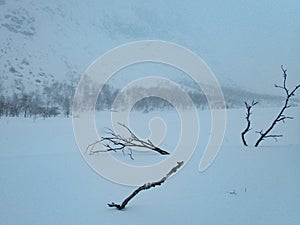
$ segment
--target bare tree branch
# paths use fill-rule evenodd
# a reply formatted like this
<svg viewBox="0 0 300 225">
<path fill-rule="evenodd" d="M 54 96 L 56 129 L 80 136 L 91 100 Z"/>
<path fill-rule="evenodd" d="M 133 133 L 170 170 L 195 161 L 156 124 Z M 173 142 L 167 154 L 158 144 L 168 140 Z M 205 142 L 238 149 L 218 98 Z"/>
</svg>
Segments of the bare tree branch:
<svg viewBox="0 0 300 225">
<path fill-rule="evenodd" d="M 111 129 L 108 128 L 106 133 L 110 136 L 106 137 L 101 137 L 100 141 L 97 141 L 87 146 L 86 153 L 89 149 L 89 154 L 94 154 L 104 152 L 114 151 L 114 152 L 118 151 L 122 151 L 124 155 L 125 154 L 124 150 L 129 148 L 130 153 L 127 155 L 129 155 L 131 159 L 133 159 L 132 154 L 132 150 L 130 149 L 134 147 L 141 148 L 145 148 L 159 153 L 162 155 L 169 155 L 170 153 L 156 146 L 149 140 L 146 141 L 142 140 L 135 135 L 125 124 L 117 123 L 129 132 L 129 137 L 125 137 L 121 135 L 117 134 Z M 102 144 L 105 148 L 106 149 L 95 150 L 95 146 L 99 144 Z"/>
<path fill-rule="evenodd" d="M 246 117 L 245 117 L 247 121 L 247 125 L 246 127 L 241 134 L 242 140 L 244 145 L 247 146 L 248 146 L 248 145 L 245 138 L 245 134 L 251 130 L 251 124 L 250 117 L 252 113 L 251 111 L 252 107 L 256 105 L 257 103 L 258 105 L 258 102 L 253 100 L 251 104 L 251 105 L 246 102 L 245 103 L 246 108 L 247 110 Z"/>
<path fill-rule="evenodd" d="M 271 130 L 273 129 L 276 124 L 276 123 L 281 122 L 279 121 L 285 122 L 286 119 L 293 119 L 293 117 L 285 116 L 284 113 L 286 109 L 290 107 L 289 102 L 290 98 L 295 95 L 296 90 L 300 87 L 300 83 L 291 90 L 293 91 L 289 91 L 286 85 L 287 73 L 287 69 L 285 69 L 284 70 L 283 65 L 281 65 L 281 69 L 283 73 L 283 86 L 275 84 L 275 87 L 278 88 L 283 89 L 286 95 L 286 98 L 284 104 L 282 108 L 277 116 L 266 131 L 264 133 L 263 131 L 259 132 L 261 136 L 260 136 L 255 145 L 256 148 L 260 143 L 263 140 L 267 138 L 274 138 L 276 141 L 278 137 L 282 137 L 284 135 L 268 135 Z"/>
<path fill-rule="evenodd" d="M 267 135 L 263 138 L 273 138 L 277 143 L 278 139 L 276 138 L 283 137 L 283 135 L 282 135 Z"/>
<path fill-rule="evenodd" d="M 182 166 L 184 162 L 182 160 L 181 162 L 177 162 L 177 165 L 170 170 L 169 173 L 162 178 L 158 181 L 150 183 L 146 183 L 138 188 L 130 195 L 120 204 L 117 204 L 113 202 L 108 204 L 109 207 L 114 207 L 119 210 L 121 210 L 125 208 L 129 201 L 133 198 L 140 192 L 144 190 L 146 190 L 156 186 L 160 186 L 163 183 Z"/>
<path fill-rule="evenodd" d="M 263 139 L 263 140 L 267 138 L 272 138 L 277 142 L 279 137 L 283 137 L 283 135 L 279 135 L 273 134 L 271 135 L 265 135 Z M 261 131 L 256 131 L 256 133 L 259 133 L 261 135 L 265 134 L 264 133 L 262 129 Z"/>
</svg>

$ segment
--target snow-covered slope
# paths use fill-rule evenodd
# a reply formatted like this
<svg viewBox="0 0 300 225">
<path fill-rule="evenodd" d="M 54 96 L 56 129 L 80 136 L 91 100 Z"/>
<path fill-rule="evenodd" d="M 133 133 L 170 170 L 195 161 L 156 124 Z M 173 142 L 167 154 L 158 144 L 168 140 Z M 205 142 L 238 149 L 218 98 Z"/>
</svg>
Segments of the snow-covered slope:
<svg viewBox="0 0 300 225">
<path fill-rule="evenodd" d="M 46 85 L 55 80 L 68 79 L 73 76 L 79 77 L 94 59 L 108 50 L 120 44 L 135 40 L 156 38 L 172 40 L 174 33 L 170 34 L 173 28 L 161 22 L 165 19 L 161 18 L 145 9 L 142 12 L 139 7 L 130 2 L 92 1 L 87 2 L 81 1 L 37 1 L 27 0 L 21 1 L 13 0 L 3 2 L 0 7 L 0 26 L 1 34 L 0 65 L 1 71 L 0 75 L 7 87 L 19 90 L 28 89 L 35 89 L 35 86 Z M 175 35 L 180 38 L 180 34 Z"/>
<path fill-rule="evenodd" d="M 40 1 L 10 1 L 1 6 L 1 36 L 2 40 L 1 49 L 1 78 L 5 80 L 5 84 L 10 83 L 11 86 L 21 90 L 24 88 L 29 89 L 35 89 L 36 86 L 47 84 L 55 79 L 60 79 L 67 78 L 66 75 L 72 75 L 74 72 L 78 77 L 78 65 L 80 68 L 81 73 L 84 67 L 84 63 L 91 59 L 87 58 L 88 53 L 82 45 L 89 42 L 88 37 L 86 42 L 81 42 L 80 39 L 86 36 L 85 32 L 78 27 L 76 23 L 72 22 L 71 15 L 66 14 L 65 10 L 67 6 L 60 5 L 59 1 L 44 2 Z M 88 35 L 93 37 L 93 34 Z"/>
<path fill-rule="evenodd" d="M 296 68 L 295 58 L 288 54 L 294 52 L 279 48 L 278 54 L 267 53 L 269 48 L 276 49 L 268 38 L 277 36 L 268 34 L 272 33 L 274 20 L 283 25 L 280 33 L 286 33 L 291 29 L 297 30 L 292 21 L 296 21 L 292 4 L 284 4 L 284 9 L 291 11 L 291 16 L 279 15 L 280 21 L 274 19 L 268 8 L 268 4 L 263 8 L 251 3 L 245 8 L 244 4 L 234 4 L 233 9 L 226 5 L 216 7 L 215 3 L 191 1 L 188 5 L 179 0 L 169 1 L 156 1 L 150 2 L 131 0 L 122 1 L 114 0 L 99 0 L 83 1 L 73 0 L 65 1 L 53 0 L 49 1 L 29 0 L 2 0 L 0 4 L 0 78 L 6 88 L 6 92 L 29 90 L 34 90 L 38 87 L 48 85 L 55 80 L 67 80 L 80 77 L 93 60 L 112 48 L 124 43 L 146 39 L 155 39 L 171 41 L 186 47 L 198 54 L 205 60 L 212 69 L 223 86 L 236 86 L 243 89 L 256 90 L 267 93 L 266 88 L 260 89 L 256 87 L 258 83 L 263 83 L 272 89 L 273 83 L 280 80 L 280 64 L 284 62 L 292 73 L 289 80 L 297 82 L 297 78 L 293 78 Z M 266 20 L 270 17 L 271 23 L 267 25 L 261 21 L 255 21 L 251 24 L 252 19 L 248 21 L 246 17 L 240 15 L 241 20 L 235 19 L 236 10 L 248 13 L 267 10 Z M 251 29 L 257 27 L 260 35 L 251 40 L 242 38 L 244 32 L 256 33 Z M 282 45 L 290 47 L 299 46 L 293 41 L 294 33 L 289 34 L 290 40 Z M 270 55 L 265 54 L 272 54 L 276 59 L 266 62 Z M 284 41 L 279 35 L 278 45 Z M 256 14 L 259 18 L 264 19 L 263 14 Z M 278 74 L 278 79 L 274 78 L 274 74 Z M 263 28 L 265 32 L 259 32 Z M 237 25 L 235 20 L 240 21 Z M 259 65 L 255 62 L 259 60 Z"/>
<path fill-rule="evenodd" d="M 245 127 L 244 110 L 229 110 L 226 134 L 220 153 L 209 169 L 203 173 L 198 173 L 198 164 L 209 134 L 209 112 L 200 111 L 201 136 L 197 149 L 192 158 L 180 171 L 161 186 L 141 193 L 132 200 L 123 212 L 108 208 L 106 204 L 112 201 L 119 203 L 133 191 L 134 187 L 127 187 L 113 183 L 96 174 L 86 163 L 77 149 L 73 135 L 71 120 L 66 118 L 32 119 L 4 118 L 0 119 L 0 217 L 1 224 L 9 225 L 22 224 L 63 224 L 67 225 L 96 224 L 141 224 L 145 225 L 156 224 L 211 224 L 237 224 L 241 225 L 252 224 L 284 224 L 295 225 L 299 224 L 300 186 L 299 119 L 299 108 L 290 108 L 288 114 L 296 118 L 292 121 L 288 121 L 284 124 L 279 124 L 274 132 L 284 134 L 284 137 L 277 142 L 271 139 L 266 141 L 259 147 L 243 147 L 240 138 L 240 132 Z M 171 112 L 157 112 L 171 122 L 163 148 L 172 148 L 177 141 L 179 130 L 173 128 L 179 125 L 176 114 Z M 256 109 L 253 115 L 253 130 L 265 128 L 279 109 L 271 108 L 268 109 Z M 136 130 L 145 131 L 147 115 L 135 112 L 132 123 Z M 157 159 L 160 155 L 135 152 L 135 160 L 138 164 L 149 163 L 148 157 Z M 103 111 L 97 115 L 99 130 L 102 131 L 104 126 L 110 126 L 109 120 L 104 119 L 111 113 Z M 248 136 L 249 143 L 253 142 L 256 134 Z M 120 152 L 119 158 L 125 158 Z"/>
</svg>

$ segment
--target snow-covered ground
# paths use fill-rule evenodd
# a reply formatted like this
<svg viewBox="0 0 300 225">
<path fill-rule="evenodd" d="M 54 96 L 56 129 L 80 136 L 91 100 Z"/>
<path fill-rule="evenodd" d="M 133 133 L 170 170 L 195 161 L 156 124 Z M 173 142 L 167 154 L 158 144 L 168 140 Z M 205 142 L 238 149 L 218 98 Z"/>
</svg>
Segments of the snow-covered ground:
<svg viewBox="0 0 300 225">
<path fill-rule="evenodd" d="M 244 109 L 228 110 L 227 130 L 220 153 L 212 165 L 203 173 L 198 172 L 198 164 L 209 133 L 209 111 L 199 111 L 201 128 L 199 144 L 191 160 L 174 176 L 160 186 L 141 193 L 133 199 L 123 211 L 108 208 L 106 204 L 112 201 L 119 203 L 133 191 L 134 187 L 123 186 L 109 181 L 95 173 L 86 163 L 77 148 L 72 128 L 72 120 L 67 118 L 36 119 L 10 118 L 0 118 L 0 224 L 9 225 L 28 224 L 68 224 L 72 225 L 93 224 L 174 224 L 246 224 L 299 224 L 300 218 L 300 119 L 299 108 L 290 108 L 287 114 L 296 118 L 277 125 L 276 131 L 285 136 L 277 142 L 268 139 L 258 148 L 241 146 L 240 133 L 245 126 Z M 278 108 L 254 108 L 253 121 L 253 130 L 265 129 L 279 110 Z M 133 126 L 140 130 L 144 130 L 148 115 L 135 112 Z M 172 148 L 178 137 L 177 131 L 171 127 L 168 131 L 163 147 Z M 135 161 L 142 164 L 146 157 L 162 157 L 158 155 L 135 152 Z M 179 123 L 174 112 L 158 112 L 169 122 Z M 99 130 L 110 123 L 104 119 L 108 114 L 102 112 L 97 114 L 97 123 L 101 123 Z M 250 134 L 248 140 L 253 143 L 257 134 Z M 121 158 L 125 158 L 117 153 L 112 153 Z"/>
</svg>

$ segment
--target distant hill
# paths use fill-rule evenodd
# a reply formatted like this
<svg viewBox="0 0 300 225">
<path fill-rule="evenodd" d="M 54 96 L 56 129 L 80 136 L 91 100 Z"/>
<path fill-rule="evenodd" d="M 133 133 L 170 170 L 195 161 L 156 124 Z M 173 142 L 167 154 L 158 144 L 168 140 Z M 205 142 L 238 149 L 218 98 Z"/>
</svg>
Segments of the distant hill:
<svg viewBox="0 0 300 225">
<path fill-rule="evenodd" d="M 0 30 L 1 34 L 0 51 L 0 96 L 2 96 L 2 102 L 12 101 L 14 95 L 16 99 L 26 99 L 30 96 L 39 95 L 44 104 L 52 105 L 59 108 L 63 108 L 63 101 L 70 105 L 78 80 L 92 61 L 112 48 L 124 43 L 146 39 L 159 39 L 173 41 L 177 43 L 187 43 L 192 50 L 199 50 L 198 40 L 194 39 L 185 30 L 185 24 L 176 24 L 171 9 L 159 13 L 152 11 L 141 3 L 126 1 L 118 1 L 118 5 L 110 1 L 66 1 L 54 0 L 50 1 L 12 0 L 0 0 Z M 238 84 L 229 82 L 224 79 L 220 80 L 226 102 L 227 107 L 242 107 L 244 101 L 259 100 L 264 106 L 281 104 L 282 98 L 277 96 L 258 94 L 239 88 Z M 193 83 L 188 80 L 175 79 L 190 95 L 197 106 L 205 107 L 205 97 L 201 91 L 197 89 Z M 107 103 L 105 107 L 109 107 L 112 97 L 116 95 L 119 89 L 118 80 L 115 80 L 113 85 L 109 84 L 113 91 L 107 97 Z M 152 105 L 158 104 L 158 100 L 147 99 L 148 108 Z M 143 109 L 142 102 L 135 107 Z M 174 24 L 178 25 L 179 29 L 175 28 Z M 300 101 L 294 100 L 295 104 Z"/>
</svg>

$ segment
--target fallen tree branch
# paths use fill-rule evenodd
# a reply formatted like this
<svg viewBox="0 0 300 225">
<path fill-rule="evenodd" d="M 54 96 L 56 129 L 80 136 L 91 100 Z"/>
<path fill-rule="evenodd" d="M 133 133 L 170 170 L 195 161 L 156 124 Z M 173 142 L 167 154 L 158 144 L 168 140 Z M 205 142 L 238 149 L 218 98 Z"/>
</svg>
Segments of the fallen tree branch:
<svg viewBox="0 0 300 225">
<path fill-rule="evenodd" d="M 125 124 L 117 123 L 128 131 L 130 137 L 125 137 L 115 133 L 112 129 L 107 129 L 107 134 L 110 136 L 106 137 L 101 137 L 101 140 L 91 144 L 88 146 L 86 151 L 90 150 L 88 154 L 94 154 L 102 152 L 117 151 L 122 151 L 125 155 L 124 151 L 126 148 L 130 150 L 130 153 L 128 154 L 132 159 L 132 152 L 131 148 L 144 148 L 157 152 L 162 155 L 169 155 L 170 153 L 156 146 L 149 140 L 146 141 L 142 140 L 135 135 Z M 106 149 L 96 150 L 94 149 L 96 145 L 101 143 L 105 148 Z"/>
<path fill-rule="evenodd" d="M 144 190 L 146 190 L 156 186 L 160 186 L 163 183 L 173 174 L 182 166 L 184 162 L 182 160 L 181 162 L 177 162 L 177 165 L 170 170 L 169 173 L 158 181 L 150 183 L 146 183 L 138 188 L 130 195 L 120 204 L 117 204 L 113 202 L 108 204 L 109 207 L 114 207 L 119 210 L 121 210 L 125 208 L 129 201 L 133 198 L 140 192 Z"/>
<path fill-rule="evenodd" d="M 281 64 L 281 68 L 283 73 L 283 84 L 282 86 L 278 85 L 275 84 L 275 87 L 278 88 L 283 89 L 286 95 L 286 98 L 283 106 L 276 118 L 274 120 L 269 127 L 264 133 L 263 131 L 257 132 L 261 135 L 257 141 L 255 145 L 256 148 L 261 142 L 263 140 L 267 138 L 274 138 L 276 141 L 278 137 L 282 137 L 284 135 L 268 135 L 269 133 L 279 121 L 285 122 L 286 119 L 293 119 L 292 117 L 286 116 L 284 115 L 284 111 L 288 108 L 290 107 L 289 102 L 290 98 L 295 95 L 296 90 L 300 87 L 300 84 L 299 84 L 291 91 L 289 91 L 286 85 L 287 73 L 287 69 L 284 69 L 282 65 Z"/>
<path fill-rule="evenodd" d="M 246 102 L 245 101 L 246 110 L 247 108 L 246 118 L 245 116 L 247 123 L 247 125 L 243 132 L 241 134 L 242 140 L 244 145 L 247 146 L 248 146 L 248 145 L 245 138 L 245 134 L 249 132 L 251 129 L 251 124 L 250 117 L 252 113 L 251 111 L 252 107 L 256 105 L 257 103 L 258 105 L 258 102 L 253 100 L 251 104 L 251 105 Z"/>
</svg>

